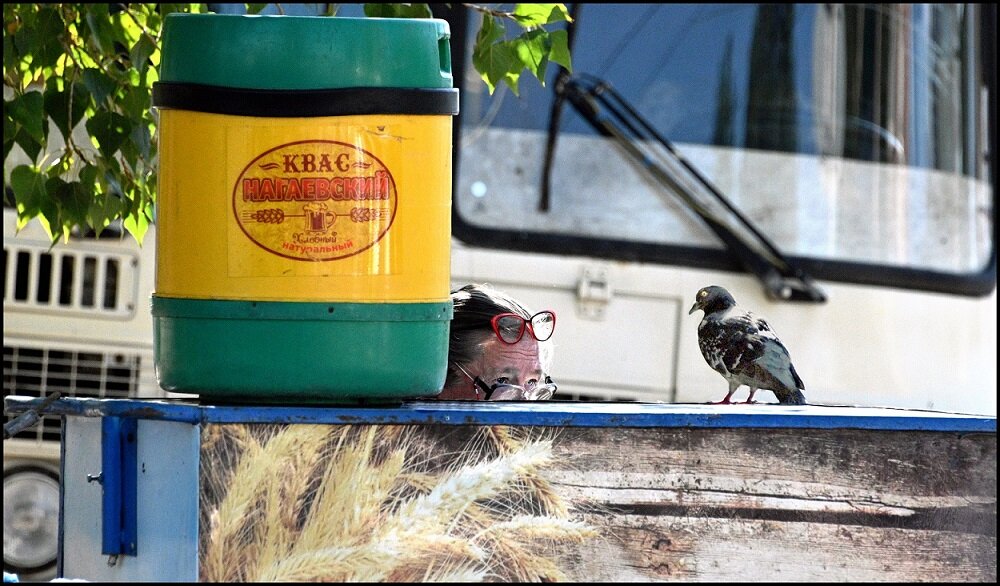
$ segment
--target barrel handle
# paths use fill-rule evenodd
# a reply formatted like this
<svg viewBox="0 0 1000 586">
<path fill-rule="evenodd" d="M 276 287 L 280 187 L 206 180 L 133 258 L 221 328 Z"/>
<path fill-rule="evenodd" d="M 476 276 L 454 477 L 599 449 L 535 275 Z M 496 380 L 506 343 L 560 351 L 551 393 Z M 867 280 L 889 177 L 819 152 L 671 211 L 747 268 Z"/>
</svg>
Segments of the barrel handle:
<svg viewBox="0 0 1000 586">
<path fill-rule="evenodd" d="M 438 48 L 440 64 L 440 70 L 443 75 L 450 77 L 452 74 L 452 65 L 450 47 L 450 34 L 444 32 L 438 39 Z"/>
</svg>

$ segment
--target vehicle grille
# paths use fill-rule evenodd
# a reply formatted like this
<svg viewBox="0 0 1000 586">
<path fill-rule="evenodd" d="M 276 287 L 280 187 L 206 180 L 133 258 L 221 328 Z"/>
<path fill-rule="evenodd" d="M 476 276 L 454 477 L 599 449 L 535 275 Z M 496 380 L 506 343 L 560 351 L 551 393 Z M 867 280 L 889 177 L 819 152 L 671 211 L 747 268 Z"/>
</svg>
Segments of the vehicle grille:
<svg viewBox="0 0 1000 586">
<path fill-rule="evenodd" d="M 110 353 L 71 351 L 42 348 L 16 347 L 4 345 L 4 395 L 43 397 L 54 391 L 59 391 L 63 397 L 125 398 L 135 395 L 140 383 L 141 365 L 141 356 L 122 353 Z M 57 416 L 43 416 L 41 422 L 33 427 L 18 434 L 18 439 L 59 442 L 61 435 L 61 418 Z M 5 416 L 5 422 L 11 420 L 13 416 Z"/>
<path fill-rule="evenodd" d="M 5 308 L 35 309 L 61 313 L 80 314 L 89 317 L 109 317 L 126 318 L 134 315 L 135 307 L 138 258 L 134 253 L 67 249 L 50 249 L 33 242 L 21 242 L 14 239 L 4 239 L 3 270 L 4 274 L 3 295 Z"/>
</svg>

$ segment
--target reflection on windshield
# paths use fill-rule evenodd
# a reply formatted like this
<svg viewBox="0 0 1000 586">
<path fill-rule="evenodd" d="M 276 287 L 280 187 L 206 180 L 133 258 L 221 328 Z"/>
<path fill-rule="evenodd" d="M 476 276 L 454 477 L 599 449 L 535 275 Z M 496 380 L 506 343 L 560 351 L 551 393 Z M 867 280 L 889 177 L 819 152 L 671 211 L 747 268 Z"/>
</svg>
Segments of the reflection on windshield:
<svg viewBox="0 0 1000 586">
<path fill-rule="evenodd" d="M 605 78 L 787 254 L 963 273 L 982 270 L 992 248 L 991 191 L 987 178 L 984 74 L 978 48 L 979 7 L 963 5 L 584 5 L 577 23 L 573 72 Z M 505 98 L 503 89 L 491 97 L 472 84 L 463 92 L 463 140 L 456 200 L 465 221 L 490 228 L 508 225 L 504 218 L 519 217 L 518 229 L 658 244 L 723 248 L 684 206 L 662 197 L 657 186 L 606 140 L 596 135 L 576 113 L 565 112 L 553 167 L 551 211 L 539 214 L 537 206 L 552 84 L 544 88 L 523 83 L 521 98 Z"/>
</svg>

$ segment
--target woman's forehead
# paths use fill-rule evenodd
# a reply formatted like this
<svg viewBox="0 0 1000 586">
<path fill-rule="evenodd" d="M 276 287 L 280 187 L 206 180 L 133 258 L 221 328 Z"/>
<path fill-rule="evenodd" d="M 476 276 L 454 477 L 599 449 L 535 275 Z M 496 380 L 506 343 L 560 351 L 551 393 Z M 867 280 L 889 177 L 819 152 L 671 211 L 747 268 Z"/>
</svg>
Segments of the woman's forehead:
<svg viewBox="0 0 1000 586">
<path fill-rule="evenodd" d="M 543 370 L 539 355 L 538 342 L 527 336 L 514 345 L 505 344 L 495 339 L 484 342 L 482 350 L 481 365 L 484 372 L 488 370 L 498 375 L 507 375 L 525 373 L 537 373 Z"/>
</svg>

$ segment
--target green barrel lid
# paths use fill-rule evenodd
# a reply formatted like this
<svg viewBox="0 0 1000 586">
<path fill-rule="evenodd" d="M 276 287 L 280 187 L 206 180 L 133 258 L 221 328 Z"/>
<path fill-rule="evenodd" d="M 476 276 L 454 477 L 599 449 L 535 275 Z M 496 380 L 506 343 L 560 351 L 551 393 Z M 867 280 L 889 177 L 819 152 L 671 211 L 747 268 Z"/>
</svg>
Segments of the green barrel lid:
<svg viewBox="0 0 1000 586">
<path fill-rule="evenodd" d="M 159 74 L 161 81 L 253 89 L 304 90 L 368 87 L 377 88 L 450 88 L 453 84 L 449 43 L 450 33 L 447 21 L 435 19 L 375 18 L 198 14 L 172 13 L 165 18 Z"/>
</svg>

